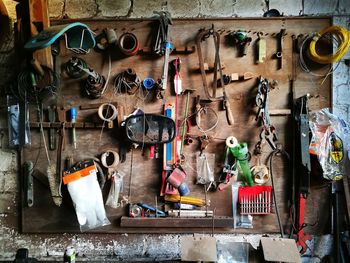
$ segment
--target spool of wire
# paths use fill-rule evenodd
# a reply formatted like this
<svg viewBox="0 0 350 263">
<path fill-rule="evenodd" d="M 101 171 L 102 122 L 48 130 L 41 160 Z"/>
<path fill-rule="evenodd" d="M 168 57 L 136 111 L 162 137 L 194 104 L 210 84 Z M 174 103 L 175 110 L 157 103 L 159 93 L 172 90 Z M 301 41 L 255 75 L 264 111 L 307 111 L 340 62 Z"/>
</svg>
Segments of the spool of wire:
<svg viewBox="0 0 350 263">
<path fill-rule="evenodd" d="M 94 71 L 90 69 L 89 69 L 91 73 L 86 80 L 85 87 L 86 94 L 91 98 L 94 99 L 100 98 L 104 92 L 105 80 L 105 78 L 101 75 Z"/>
<path fill-rule="evenodd" d="M 331 26 L 324 29 L 314 36 L 311 41 L 309 47 L 309 55 L 310 59 L 317 63 L 322 64 L 328 64 L 338 62 L 347 52 L 349 48 L 350 44 L 350 32 L 343 27 L 339 26 Z M 331 34 L 337 43 L 337 50 L 333 54 L 327 55 L 320 55 L 316 49 L 316 45 L 319 40 L 327 34 Z"/>
<path fill-rule="evenodd" d="M 319 64 L 310 59 L 310 56 L 308 48 L 310 44 L 313 39 L 313 35 L 307 35 L 302 41 L 299 48 L 299 64 L 302 70 L 314 76 L 319 77 L 326 77 L 333 73 L 335 69 L 339 66 L 339 61 L 335 66 L 331 66 L 326 72 L 319 73 L 315 70 L 319 69 L 324 66 L 323 64 Z"/>
<path fill-rule="evenodd" d="M 141 84 L 140 78 L 139 78 L 134 70 L 130 68 L 128 68 L 128 69 L 118 74 L 115 78 L 114 84 L 116 92 L 117 93 L 126 92 L 130 95 L 131 95 L 135 94 L 138 89 L 140 88 Z"/>
<path fill-rule="evenodd" d="M 75 79 L 80 78 L 86 75 L 86 72 L 82 69 L 88 69 L 87 63 L 83 59 L 76 57 L 72 57 L 65 65 L 65 70 L 68 76 Z"/>
<path fill-rule="evenodd" d="M 20 72 L 17 78 L 17 89 L 12 89 L 12 93 L 18 100 L 23 101 L 28 101 L 32 103 L 36 103 L 38 99 L 47 103 L 50 100 L 54 101 L 57 97 L 56 91 L 57 93 L 58 78 L 54 71 L 49 68 L 45 66 L 41 65 L 41 67 L 44 73 L 42 76 L 35 72 L 35 70 L 27 69 Z"/>
</svg>

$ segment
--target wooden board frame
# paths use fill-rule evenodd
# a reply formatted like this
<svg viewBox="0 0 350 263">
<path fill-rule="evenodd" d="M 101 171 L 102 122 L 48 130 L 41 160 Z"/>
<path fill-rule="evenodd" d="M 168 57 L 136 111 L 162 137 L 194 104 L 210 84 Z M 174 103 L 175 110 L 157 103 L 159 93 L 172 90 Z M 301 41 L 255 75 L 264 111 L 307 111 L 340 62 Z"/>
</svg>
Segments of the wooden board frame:
<svg viewBox="0 0 350 263">
<path fill-rule="evenodd" d="M 198 30 L 202 28 L 209 28 L 213 23 L 216 29 L 226 29 L 223 33 L 220 56 L 225 66 L 224 73 L 243 73 L 247 70 L 279 82 L 278 88 L 270 93 L 270 109 L 288 109 L 289 83 L 288 79 L 292 72 L 292 59 L 291 36 L 305 33 L 316 32 L 331 24 L 331 17 L 318 17 L 307 18 L 191 19 L 174 19 L 171 34 L 175 47 L 192 47 Z M 205 151 L 215 154 L 215 177 L 222 171 L 223 155 L 225 146 L 224 141 L 228 135 L 235 135 L 239 140 L 248 142 L 251 151 L 258 139 L 259 128 L 255 121 L 256 108 L 252 102 L 256 94 L 257 78 L 243 82 L 233 83 L 226 87 L 236 122 L 232 127 L 227 126 L 225 114 L 216 103 L 212 104 L 219 114 L 219 125 L 213 141 Z M 22 200 L 22 233 L 47 233 L 80 232 L 73 208 L 68 197 L 60 208 L 54 206 L 48 190 L 42 183 L 34 178 L 34 206 L 30 208 L 24 206 Z M 154 206 L 154 198 L 159 193 L 161 161 L 147 159 L 147 153 L 143 156 L 139 148 L 128 153 L 126 162 L 117 168 L 125 173 L 124 190 L 131 202 L 144 202 Z M 216 228 L 212 226 L 202 228 L 176 223 L 180 227 L 167 227 L 164 223 L 159 227 L 120 227 L 121 215 L 127 215 L 127 207 L 116 209 L 107 208 L 107 214 L 112 224 L 89 232 L 94 233 L 184 233 L 203 232 L 230 233 L 271 233 L 278 232 L 276 215 L 255 216 L 253 229 Z M 117 101 L 126 107 L 126 112 L 130 113 L 134 105 L 144 107 L 146 112 L 163 113 L 163 101 L 157 101 L 153 103 L 132 99 L 126 95 L 121 95 L 117 98 L 113 96 L 113 77 L 106 95 L 97 101 L 92 101 L 80 95 L 81 83 L 62 76 L 62 92 L 67 107 L 89 103 Z M 78 150 L 75 150 L 67 143 L 62 162 L 67 155 L 73 155 L 76 161 L 99 154 L 108 149 L 117 149 L 118 143 L 114 130 L 103 130 L 103 141 L 98 140 L 100 129 L 86 131 L 78 130 Z M 129 67 L 133 67 L 142 79 L 146 77 L 161 78 L 163 58 L 145 55 L 138 55 L 131 57 L 122 57 L 116 48 L 110 52 L 112 59 L 112 77 Z M 116 28 L 118 37 L 123 32 L 131 32 L 137 35 L 142 47 L 151 47 L 150 29 L 154 21 L 150 19 L 122 19 L 120 20 L 87 20 L 83 22 L 89 25 L 92 30 L 98 32 L 105 28 Z M 319 96 L 311 102 L 313 110 L 330 106 L 331 86 L 329 78 L 325 80 L 320 88 L 321 79 L 305 73 L 298 66 L 295 84 L 297 97 L 310 93 Z M 279 208 L 282 213 L 282 221 L 285 227 L 290 226 L 287 194 L 290 189 L 288 177 L 288 166 L 285 160 L 281 160 L 274 166 L 276 190 Z M 204 97 L 198 66 L 198 57 L 196 52 L 188 55 L 181 55 L 183 87 L 197 88 L 197 92 L 191 98 L 191 110 L 197 93 Z M 326 188 L 315 188 L 314 195 L 310 195 L 306 213 L 308 222 L 320 221 L 318 225 L 308 228 L 309 232 L 322 233 L 328 219 L 316 215 L 310 211 L 320 211 L 329 204 L 326 197 L 327 193 Z M 226 189 L 223 193 L 208 193 L 211 204 L 210 209 L 216 208 L 216 221 L 229 224 L 232 211 L 230 190 Z M 236 57 L 237 48 L 225 43 L 225 32 L 238 29 L 250 30 L 253 40 L 245 57 Z M 38 155 L 39 137 L 38 129 L 33 128 L 32 133 L 32 147 L 23 150 L 23 160 L 32 160 L 35 156 L 40 156 L 36 168 L 38 174 L 44 176 L 47 164 L 43 149 Z M 203 188 L 194 185 L 195 177 L 193 170 L 198 152 L 198 142 L 186 147 L 191 193 L 204 198 Z M 272 120 L 278 131 L 280 142 L 286 145 L 287 150 L 291 150 L 290 115 L 274 116 Z M 255 32 L 263 31 L 267 33 L 267 60 L 264 64 L 256 65 L 253 54 L 257 38 Z M 104 75 L 107 75 L 108 59 L 106 55 L 92 51 L 83 57 L 92 68 Z M 278 46 L 275 35 L 282 28 L 286 28 L 285 47 L 283 51 L 283 70 L 276 71 L 278 61 L 272 58 Z M 80 111 L 78 115 L 78 122 L 94 115 L 94 111 Z M 170 73 L 166 97 L 175 100 Z M 61 47 L 61 59 L 64 64 L 73 54 Z M 179 113 L 182 119 L 185 98 L 181 96 Z M 261 161 L 265 161 L 270 150 L 266 145 Z M 208 57 L 213 53 L 208 47 L 203 53 Z M 200 135 L 193 125 L 190 132 Z M 68 23 L 73 21 L 53 21 L 53 23 Z M 55 159 L 55 152 L 50 152 L 51 159 Z M 312 208 L 315 204 L 319 209 Z M 131 158 L 134 162 L 131 168 Z M 173 219 L 168 219 L 169 225 Z M 176 57 L 172 54 L 171 60 Z M 146 169 L 149 173 L 143 174 Z"/>
</svg>

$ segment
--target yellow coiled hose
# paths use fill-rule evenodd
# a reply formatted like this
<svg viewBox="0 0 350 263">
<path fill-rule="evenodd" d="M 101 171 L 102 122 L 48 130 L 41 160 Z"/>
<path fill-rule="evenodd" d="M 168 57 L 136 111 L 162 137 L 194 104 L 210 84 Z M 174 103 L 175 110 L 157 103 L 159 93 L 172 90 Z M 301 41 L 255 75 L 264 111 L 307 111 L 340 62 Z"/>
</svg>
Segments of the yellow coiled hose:
<svg viewBox="0 0 350 263">
<path fill-rule="evenodd" d="M 349 48 L 350 44 L 350 33 L 346 28 L 339 26 L 330 26 L 320 31 L 318 35 L 316 35 L 310 43 L 309 48 L 309 58 L 315 62 L 322 64 L 328 64 L 336 62 L 340 60 L 346 53 Z M 338 45 L 337 51 L 333 54 L 329 55 L 319 55 L 316 50 L 316 44 L 319 39 L 325 34 L 326 34 L 329 33 L 333 35 L 337 41 Z"/>
</svg>

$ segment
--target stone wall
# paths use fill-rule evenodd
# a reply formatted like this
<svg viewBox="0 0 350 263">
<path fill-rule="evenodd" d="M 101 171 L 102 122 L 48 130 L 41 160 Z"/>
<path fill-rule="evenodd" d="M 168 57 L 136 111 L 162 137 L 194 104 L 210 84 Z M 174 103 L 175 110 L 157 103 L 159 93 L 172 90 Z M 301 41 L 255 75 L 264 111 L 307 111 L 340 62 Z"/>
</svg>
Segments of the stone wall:
<svg viewBox="0 0 350 263">
<path fill-rule="evenodd" d="M 61 260 L 65 246 L 72 245 L 78 250 L 81 260 L 97 261 L 108 260 L 130 260 L 135 258 L 149 260 L 175 259 L 179 258 L 180 252 L 179 243 L 180 235 L 130 235 L 126 234 L 106 235 L 90 235 L 85 234 L 73 235 L 69 234 L 53 235 L 24 235 L 19 233 L 18 219 L 20 215 L 18 203 L 18 184 L 16 166 L 16 154 L 2 147 L 0 151 L 0 260 L 13 259 L 17 248 L 26 247 L 30 249 L 30 255 L 42 260 Z M 341 24 L 349 28 L 350 0 L 223 0 L 122 0 L 49 0 L 50 15 L 54 19 L 110 18 L 127 17 L 133 18 L 148 17 L 153 16 L 153 10 L 167 10 L 175 17 L 261 17 L 266 10 L 276 8 L 286 16 L 311 16 L 334 15 L 334 24 Z M 334 112 L 350 120 L 349 60 L 344 59 L 339 64 L 333 78 L 333 102 Z M 257 247 L 260 235 L 217 235 L 218 243 L 225 243 L 231 241 L 248 241 Z M 315 253 L 322 257 L 330 252 L 329 236 L 320 238 Z M 11 75 L 9 64 L 12 56 L 1 54 L 0 75 Z M 14 1 L 4 0 L 11 16 L 14 17 Z M 7 126 L 4 113 L 0 118 L 0 129 Z M 6 144 L 8 136 L 4 136 L 2 145 Z M 349 53 L 345 58 L 350 59 Z"/>
</svg>

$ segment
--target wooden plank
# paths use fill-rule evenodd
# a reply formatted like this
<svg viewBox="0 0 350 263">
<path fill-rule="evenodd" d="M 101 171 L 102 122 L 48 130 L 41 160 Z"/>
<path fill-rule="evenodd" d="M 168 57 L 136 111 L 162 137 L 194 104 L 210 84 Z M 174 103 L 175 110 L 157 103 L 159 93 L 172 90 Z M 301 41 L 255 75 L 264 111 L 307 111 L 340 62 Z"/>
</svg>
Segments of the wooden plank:
<svg viewBox="0 0 350 263">
<path fill-rule="evenodd" d="M 160 227 L 171 228 L 199 228 L 197 227 L 204 228 L 232 228 L 233 224 L 233 220 L 231 217 L 205 218 L 133 218 L 122 216 L 121 221 L 120 227 L 151 228 L 156 228 Z"/>
<path fill-rule="evenodd" d="M 240 74 L 249 71 L 258 76 L 262 75 L 270 80 L 277 80 L 279 85 L 270 94 L 270 109 L 278 109 L 277 114 L 270 117 L 279 135 L 279 140 L 288 152 L 291 152 L 291 140 L 289 111 L 279 111 L 288 108 L 289 83 L 288 77 L 292 69 L 291 60 L 292 54 L 291 35 L 318 31 L 331 24 L 329 18 L 270 18 L 262 19 L 176 19 L 172 29 L 172 38 L 176 48 L 193 47 L 195 36 L 200 28 L 209 27 L 214 23 L 216 28 L 225 30 L 222 34 L 220 52 L 222 62 L 226 65 L 224 73 L 236 72 Z M 62 74 L 62 92 L 67 110 L 71 107 L 87 104 L 112 102 L 124 108 L 125 115 L 130 114 L 136 106 L 148 113 L 162 113 L 164 101 L 176 101 L 173 91 L 171 72 L 164 100 L 151 100 L 152 94 L 139 91 L 136 95 L 116 94 L 113 85 L 115 75 L 128 68 L 133 68 L 142 80 L 147 77 L 160 78 L 162 74 L 163 58 L 140 54 L 130 57 L 123 57 L 116 47 L 110 50 L 112 60 L 112 76 L 105 95 L 97 100 L 91 101 L 81 91 L 84 79 L 73 80 Z M 221 108 L 220 102 L 208 105 L 217 111 L 219 119 L 218 127 L 210 134 L 211 142 L 206 150 L 207 155 L 214 154 L 214 169 L 215 179 L 220 176 L 224 159 L 225 139 L 232 134 L 242 142 L 247 142 L 251 153 L 259 137 L 260 129 L 255 121 L 256 109 L 254 101 L 257 90 L 257 78 L 241 82 L 235 82 L 225 87 L 236 122 L 232 127 L 227 125 L 225 113 Z M 159 195 L 162 159 L 149 159 L 148 154 L 149 149 L 140 147 L 127 153 L 125 162 L 118 165 L 118 171 L 124 172 L 124 191 L 119 198 L 125 197 L 132 203 L 143 202 L 155 207 L 155 197 Z M 32 208 L 23 208 L 24 218 L 32 218 L 22 222 L 24 232 L 39 233 L 80 232 L 67 190 L 63 187 L 64 205 L 59 208 L 53 205 L 49 192 L 37 183 L 35 190 L 35 202 Z M 67 137 L 65 149 L 62 153 L 62 162 L 68 156 L 73 156 L 75 161 L 97 156 L 109 149 L 117 151 L 120 143 L 120 132 L 116 129 L 92 129 L 87 132 L 82 129 L 77 129 L 78 148 L 74 150 Z M 128 208 L 124 205 L 117 209 L 106 207 L 107 214 L 112 224 L 90 232 L 97 233 L 156 233 L 211 232 L 211 226 L 171 227 L 164 223 L 164 227 L 120 227 L 121 218 L 127 214 Z M 229 30 L 244 29 L 254 32 L 262 31 L 262 20 L 266 34 L 268 51 L 266 63 L 258 65 L 254 63 L 254 52 L 256 36 L 252 34 L 253 40 L 246 57 L 237 57 L 235 47 L 225 42 L 225 36 Z M 151 20 L 131 20 L 84 21 L 97 34 L 104 28 L 115 28 L 119 37 L 124 32 L 132 32 L 137 36 L 142 48 L 151 48 Z M 290 184 L 290 168 L 287 161 L 277 157 L 273 165 L 277 198 L 281 219 L 286 227 L 290 224 L 289 216 L 288 195 Z M 298 66 L 295 84 L 297 97 L 308 93 L 324 95 L 314 98 L 313 110 L 330 105 L 330 80 L 326 80 L 321 88 L 313 83 L 322 79 L 304 73 Z M 189 132 L 195 136 L 193 144 L 185 146 L 184 153 L 187 159 L 183 166 L 188 175 L 187 180 L 192 195 L 201 198 L 205 198 L 203 187 L 196 184 L 196 168 L 199 151 L 199 143 L 196 137 L 203 135 L 191 118 Z M 193 114 L 195 98 L 198 94 L 204 98 L 201 77 L 198 71 L 198 56 L 196 52 L 187 55 L 179 54 L 182 61 L 181 72 L 183 87 L 197 89 L 190 97 L 190 109 Z M 308 228 L 308 233 L 323 233 L 328 218 L 322 215 L 322 207 L 327 204 L 327 191 L 311 189 L 312 193 L 308 199 L 306 221 L 313 223 L 319 216 L 319 224 Z M 273 214 L 266 216 L 255 216 L 252 229 L 215 228 L 215 233 L 271 233 L 278 232 L 277 217 Z M 210 201 L 210 210 L 215 210 L 215 217 L 232 217 L 231 191 L 228 187 L 222 192 L 208 192 L 207 197 Z M 24 149 L 24 159 L 34 161 L 38 158 L 36 169 L 45 176 L 47 161 L 38 129 L 32 129 L 32 147 Z M 81 57 L 96 71 L 106 76 L 108 71 L 108 55 L 93 51 Z M 272 57 L 277 47 L 277 41 L 273 34 L 279 32 L 282 26 L 287 29 L 282 70 L 277 71 L 277 61 Z M 78 111 L 77 123 L 94 122 L 95 112 L 87 110 Z M 179 118 L 181 123 L 183 117 L 185 96 L 179 96 Z M 62 48 L 61 60 L 64 64 L 73 54 Z M 271 149 L 266 144 L 260 162 L 265 163 Z M 209 45 L 205 50 L 205 55 L 209 61 L 213 56 L 213 49 Z M 37 122 L 36 106 L 31 108 L 31 122 Z M 56 160 L 56 152 L 49 151 L 50 160 Z M 109 190 L 107 183 L 103 191 L 105 199 Z M 249 165 L 254 165 L 258 162 L 253 155 Z M 164 203 L 159 197 L 157 206 L 161 208 Z M 171 61 L 178 55 L 171 54 Z M 70 134 L 67 129 L 66 136 Z"/>
<path fill-rule="evenodd" d="M 41 30 L 46 29 L 50 26 L 50 22 L 48 10 L 48 0 L 29 0 L 29 16 L 30 22 L 31 36 L 37 35 Z M 51 46 L 43 49 L 37 50 L 33 52 L 33 59 L 38 60 L 41 65 L 48 67 L 53 70 L 53 60 L 51 52 Z"/>
</svg>

